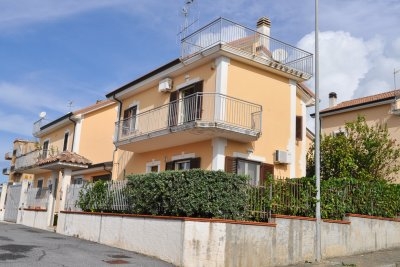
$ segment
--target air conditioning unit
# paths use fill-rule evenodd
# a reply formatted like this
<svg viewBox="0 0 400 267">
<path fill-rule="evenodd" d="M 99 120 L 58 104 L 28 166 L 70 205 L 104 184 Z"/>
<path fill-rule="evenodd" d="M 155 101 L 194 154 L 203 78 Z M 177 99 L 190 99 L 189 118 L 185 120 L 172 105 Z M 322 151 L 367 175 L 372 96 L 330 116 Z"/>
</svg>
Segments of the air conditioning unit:
<svg viewBox="0 0 400 267">
<path fill-rule="evenodd" d="M 166 79 L 161 80 L 159 83 L 158 91 L 161 92 L 167 92 L 172 90 L 172 79 L 168 78 L 164 78 Z"/>
<path fill-rule="evenodd" d="M 274 161 L 275 163 L 284 164 L 289 164 L 290 162 L 290 155 L 287 151 L 277 150 L 275 152 L 275 156 Z"/>
</svg>

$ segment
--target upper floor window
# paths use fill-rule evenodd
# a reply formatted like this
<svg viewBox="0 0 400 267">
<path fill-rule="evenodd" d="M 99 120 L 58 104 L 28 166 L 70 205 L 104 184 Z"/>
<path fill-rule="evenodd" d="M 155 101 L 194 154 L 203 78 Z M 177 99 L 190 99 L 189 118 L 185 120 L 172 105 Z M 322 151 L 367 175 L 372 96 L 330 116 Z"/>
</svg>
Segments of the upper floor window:
<svg viewBox="0 0 400 267">
<path fill-rule="evenodd" d="M 130 107 L 124 111 L 123 117 L 122 134 L 124 135 L 128 135 L 134 131 L 136 126 L 136 125 L 137 105 L 133 105 L 135 106 Z"/>
<path fill-rule="evenodd" d="M 69 136 L 69 132 L 66 132 L 64 135 L 63 152 L 64 150 L 65 152 L 68 148 L 68 142 Z"/>
<path fill-rule="evenodd" d="M 187 86 L 177 91 L 171 92 L 170 96 L 169 117 L 169 126 L 175 126 L 179 124 L 194 121 L 197 119 L 201 118 L 202 102 L 202 96 L 195 93 L 201 93 L 203 90 L 203 81 L 201 81 Z"/>
<path fill-rule="evenodd" d="M 301 116 L 296 116 L 296 139 L 297 141 L 301 141 L 303 138 L 303 117 Z"/>
<path fill-rule="evenodd" d="M 42 155 L 43 158 L 47 158 L 47 157 L 49 154 L 49 140 L 47 140 L 43 142 Z"/>
</svg>

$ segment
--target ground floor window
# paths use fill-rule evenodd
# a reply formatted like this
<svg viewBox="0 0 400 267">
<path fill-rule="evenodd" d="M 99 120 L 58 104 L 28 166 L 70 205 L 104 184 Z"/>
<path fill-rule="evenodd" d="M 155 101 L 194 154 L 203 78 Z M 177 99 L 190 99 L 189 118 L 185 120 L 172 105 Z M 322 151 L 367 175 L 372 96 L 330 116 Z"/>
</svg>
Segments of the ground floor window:
<svg viewBox="0 0 400 267">
<path fill-rule="evenodd" d="M 200 157 L 195 158 L 181 159 L 177 160 L 168 162 L 166 164 L 165 170 L 186 170 L 191 169 L 200 168 Z"/>
<path fill-rule="evenodd" d="M 268 175 L 274 175 L 274 165 L 246 159 L 236 157 L 232 157 L 226 156 L 225 159 L 225 171 L 227 172 L 239 174 L 246 175 L 250 177 L 249 183 L 253 185 L 264 185 L 265 180 Z"/>
<path fill-rule="evenodd" d="M 98 180 L 106 181 L 110 181 L 111 179 L 111 174 L 107 174 L 103 175 L 93 176 L 93 182 L 100 181 Z"/>
</svg>

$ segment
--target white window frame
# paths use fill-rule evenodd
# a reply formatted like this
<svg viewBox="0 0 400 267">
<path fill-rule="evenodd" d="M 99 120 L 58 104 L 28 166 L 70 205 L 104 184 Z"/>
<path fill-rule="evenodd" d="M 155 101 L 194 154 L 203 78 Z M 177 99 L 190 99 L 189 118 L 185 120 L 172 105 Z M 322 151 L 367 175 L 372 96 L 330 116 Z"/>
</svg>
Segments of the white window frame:
<svg viewBox="0 0 400 267">
<path fill-rule="evenodd" d="M 158 170 L 157 173 L 160 172 L 160 168 L 161 162 L 159 161 L 154 161 L 146 163 L 146 173 L 151 173 L 151 171 L 152 167 L 157 166 Z"/>
</svg>

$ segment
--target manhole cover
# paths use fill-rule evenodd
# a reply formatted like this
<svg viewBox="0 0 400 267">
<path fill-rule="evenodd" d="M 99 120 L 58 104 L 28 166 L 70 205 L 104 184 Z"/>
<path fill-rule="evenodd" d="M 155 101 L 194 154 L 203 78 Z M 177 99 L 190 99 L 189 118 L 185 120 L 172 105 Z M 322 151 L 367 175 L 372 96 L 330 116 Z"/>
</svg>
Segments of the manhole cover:
<svg viewBox="0 0 400 267">
<path fill-rule="evenodd" d="M 114 259 L 116 260 L 104 260 L 104 262 L 111 264 L 128 264 L 129 262 L 124 260 L 118 259 Z"/>
</svg>

